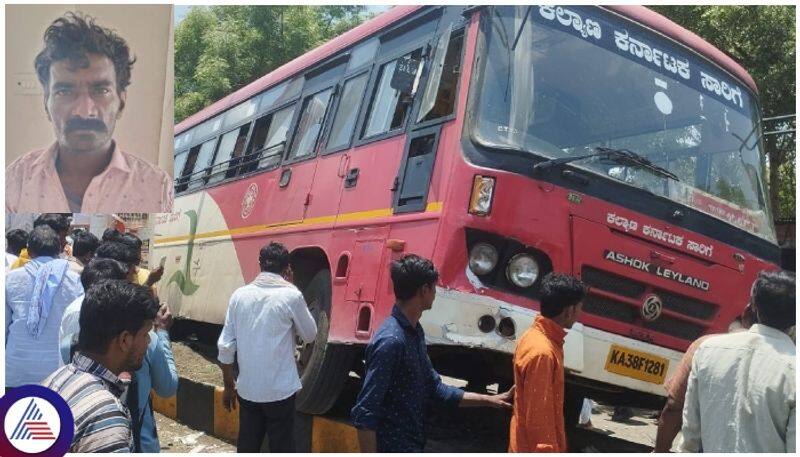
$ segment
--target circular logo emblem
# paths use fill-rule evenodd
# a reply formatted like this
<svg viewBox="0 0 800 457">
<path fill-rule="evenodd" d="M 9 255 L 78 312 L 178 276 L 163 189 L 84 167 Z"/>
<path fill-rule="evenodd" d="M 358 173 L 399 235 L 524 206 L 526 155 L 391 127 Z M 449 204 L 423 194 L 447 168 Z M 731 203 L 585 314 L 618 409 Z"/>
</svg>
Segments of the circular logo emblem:
<svg viewBox="0 0 800 457">
<path fill-rule="evenodd" d="M 251 214 L 255 206 L 255 203 L 258 195 L 259 189 L 256 183 L 251 183 L 247 189 L 243 197 L 241 207 L 241 216 L 244 220 Z"/>
<path fill-rule="evenodd" d="M 660 317 L 662 310 L 662 301 L 657 295 L 651 295 L 646 298 L 644 302 L 641 310 L 641 314 L 644 319 L 645 320 L 650 322 L 654 321 Z"/>
<path fill-rule="evenodd" d="M 64 399 L 48 388 L 36 385 L 27 385 L 12 389 L 0 399 L 0 415 L 3 421 L 3 432 L 0 436 L 0 455 L 7 456 L 33 455 L 54 456 L 63 456 L 68 452 L 74 433 L 74 426 L 72 413 Z"/>
</svg>

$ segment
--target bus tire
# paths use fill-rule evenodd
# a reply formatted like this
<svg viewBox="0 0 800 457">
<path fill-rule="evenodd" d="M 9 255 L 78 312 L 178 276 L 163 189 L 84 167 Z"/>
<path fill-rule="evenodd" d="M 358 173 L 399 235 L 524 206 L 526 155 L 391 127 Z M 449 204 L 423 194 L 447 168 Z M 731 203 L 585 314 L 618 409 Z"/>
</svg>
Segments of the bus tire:
<svg viewBox="0 0 800 457">
<path fill-rule="evenodd" d="M 296 410 L 309 414 L 324 414 L 333 406 L 346 382 L 356 353 L 354 348 L 344 345 L 332 344 L 328 342 L 330 323 L 331 297 L 331 277 L 328 269 L 317 271 L 303 292 L 307 304 L 317 324 L 317 333 L 314 343 L 306 346 L 300 352 L 299 357 L 304 357 L 307 361 L 300 369 L 302 388 L 296 395 Z"/>
</svg>

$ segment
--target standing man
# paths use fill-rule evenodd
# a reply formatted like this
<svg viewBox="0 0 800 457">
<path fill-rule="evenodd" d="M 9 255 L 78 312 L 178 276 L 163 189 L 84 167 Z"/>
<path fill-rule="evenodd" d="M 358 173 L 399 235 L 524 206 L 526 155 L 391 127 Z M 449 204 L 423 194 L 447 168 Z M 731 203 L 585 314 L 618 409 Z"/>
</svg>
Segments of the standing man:
<svg viewBox="0 0 800 457">
<path fill-rule="evenodd" d="M 171 347 L 168 331 L 172 324 L 173 318 L 166 305 L 161 305 L 154 321 L 153 330 L 149 333 L 150 339 L 141 367 L 131 377 L 126 397 L 126 404 L 131 415 L 133 440 L 133 448 L 134 452 L 157 453 L 161 451 L 150 398 L 151 389 L 162 398 L 169 398 L 176 394 L 178 385 L 178 376 Z M 89 290 L 95 285 L 105 280 L 116 279 L 126 279 L 129 275 L 129 266 L 123 263 L 109 258 L 94 258 L 86 267 L 81 275 L 81 281 L 85 290 Z M 69 305 L 63 316 L 59 335 L 62 361 L 66 364 L 71 362 L 73 344 L 78 341 L 81 329 L 79 319 L 84 299 L 83 295 Z"/>
<path fill-rule="evenodd" d="M 67 244 L 67 238 L 71 221 L 71 214 L 51 213 L 45 213 L 38 216 L 33 223 L 34 228 L 45 225 L 50 227 L 59 236 L 60 249 L 57 257 L 66 257 L 64 250 Z M 11 270 L 21 267 L 32 259 L 26 249 L 20 252 L 19 257 L 10 268 Z"/>
<path fill-rule="evenodd" d="M 6 168 L 6 213 L 52 211 L 94 213 L 137 212 L 170 212 L 173 204 L 173 181 L 166 172 L 135 156 L 123 152 L 113 139 L 114 129 L 124 110 L 134 62 L 127 43 L 114 32 L 96 24 L 92 18 L 73 13 L 69 13 L 53 22 L 44 33 L 44 48 L 35 58 L 35 70 L 44 90 L 44 105 L 47 116 L 53 125 L 56 142 L 48 147 L 26 153 Z"/>
<path fill-rule="evenodd" d="M 96 258 L 89 262 L 83 270 L 80 276 L 80 280 L 83 287 L 84 293 L 79 296 L 68 305 L 62 316 L 59 332 L 59 347 L 62 365 L 70 363 L 74 352 L 77 348 L 78 338 L 80 330 L 79 318 L 85 294 L 94 284 L 104 280 L 125 280 L 128 276 L 128 266 L 116 260 L 105 258 Z"/>
<path fill-rule="evenodd" d="M 108 242 L 102 242 L 95 253 L 95 258 L 99 258 L 112 259 L 125 264 L 128 270 L 128 274 L 127 279 L 133 283 L 137 283 L 136 263 L 139 255 L 133 248 L 120 242 L 112 241 Z"/>
<path fill-rule="evenodd" d="M 735 452 L 795 452 L 796 424 L 795 346 L 787 332 L 796 322 L 795 277 L 785 272 L 761 272 L 754 283 L 751 300 L 756 314 L 756 323 L 748 331 L 716 336 L 705 341 L 695 352 L 689 377 L 683 416 L 681 452 Z"/>
<path fill-rule="evenodd" d="M 659 418 L 654 452 L 661 453 L 669 453 L 675 438 L 682 427 L 682 414 L 685 402 L 686 392 L 694 354 L 700 345 L 716 334 L 708 334 L 700 337 L 691 344 L 685 353 L 672 376 L 665 383 L 665 388 L 667 392 L 667 400 Z M 755 321 L 755 314 L 752 304 L 748 304 L 740 318 L 741 327 L 730 331 L 735 332 L 745 331 L 751 327 Z"/>
<path fill-rule="evenodd" d="M 523 335 L 518 342 L 513 359 L 513 364 L 516 392 L 510 428 L 509 452 L 567 452 L 564 415 L 564 359 L 563 346 L 567 331 L 578 319 L 587 290 L 582 282 L 567 274 L 549 273 L 542 280 L 540 296 L 540 313 L 535 319 L 534 323 Z"/>
<path fill-rule="evenodd" d="M 88 290 L 81 310 L 80 323 L 83 330 L 80 335 L 78 344 L 79 350 L 71 363 L 57 370 L 44 381 L 43 385 L 53 390 L 65 399 L 74 417 L 74 435 L 69 453 L 87 453 L 134 452 L 130 413 L 120 399 L 126 388 L 125 383 L 119 377 L 122 372 L 134 372 L 141 367 L 150 339 L 149 335 L 158 308 L 157 303 L 148 288 L 118 280 L 107 280 L 96 284 Z"/>
<path fill-rule="evenodd" d="M 260 273 L 253 282 L 236 290 L 230 300 L 223 329 L 218 342 L 219 355 L 224 381 L 224 406 L 229 411 L 239 403 L 239 433 L 237 443 L 237 452 L 259 452 L 266 433 L 268 437 L 270 452 L 293 452 L 295 448 L 293 432 L 295 393 L 302 387 L 294 359 L 295 344 L 293 339 L 296 333 L 306 344 L 315 340 L 317 329 L 302 294 L 291 282 L 293 278 L 288 250 L 281 244 L 273 242 L 261 248 L 259 255 Z M 239 374 L 234 383 L 233 361 L 238 361 Z"/>
<path fill-rule="evenodd" d="M 99 240 L 94 234 L 82 229 L 74 230 L 71 236 L 73 240 L 72 254 L 68 260 L 71 269 L 77 273 L 80 274 L 92 258 L 99 245 Z"/>
<path fill-rule="evenodd" d="M 19 229 L 13 229 L 6 232 L 6 240 L 7 244 L 6 249 L 5 266 L 7 271 L 17 260 L 22 250 L 26 248 L 28 239 L 28 234 L 26 231 Z"/>
<path fill-rule="evenodd" d="M 48 225 L 40 225 L 32 230 L 28 243 L 28 251 L 33 258 L 21 268 L 11 271 L 6 275 L 5 294 L 5 360 L 6 386 L 11 387 L 39 383 L 59 366 L 58 336 L 62 315 L 69 304 L 83 292 L 79 276 L 68 268 L 67 260 L 57 258 L 62 248 L 58 235 Z"/>
<path fill-rule="evenodd" d="M 352 424 L 357 428 L 361 452 L 422 452 L 426 442 L 424 420 L 428 408 L 436 402 L 449 407 L 482 406 L 500 408 L 511 408 L 510 401 L 513 390 L 497 395 L 485 395 L 463 391 L 443 383 L 428 357 L 424 332 L 419 320 L 423 312 L 432 308 L 436 292 L 437 271 L 431 261 L 410 253 L 391 264 L 391 274 L 396 302 L 391 315 L 383 323 L 366 349 L 366 373 L 356 404 L 351 412 Z"/>
</svg>

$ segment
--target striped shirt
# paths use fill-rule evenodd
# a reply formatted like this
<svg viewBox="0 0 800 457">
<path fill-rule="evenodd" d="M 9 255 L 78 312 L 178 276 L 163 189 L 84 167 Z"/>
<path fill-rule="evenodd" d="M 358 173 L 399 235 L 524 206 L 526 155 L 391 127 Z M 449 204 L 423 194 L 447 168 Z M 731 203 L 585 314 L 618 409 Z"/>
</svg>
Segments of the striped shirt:
<svg viewBox="0 0 800 457">
<path fill-rule="evenodd" d="M 102 365 L 77 352 L 71 364 L 61 367 L 44 381 L 43 385 L 57 392 L 68 403 L 73 415 L 75 432 L 69 453 L 119 452 L 130 453 L 133 449 L 130 414 L 120 398 L 126 387 L 125 383 Z"/>
</svg>

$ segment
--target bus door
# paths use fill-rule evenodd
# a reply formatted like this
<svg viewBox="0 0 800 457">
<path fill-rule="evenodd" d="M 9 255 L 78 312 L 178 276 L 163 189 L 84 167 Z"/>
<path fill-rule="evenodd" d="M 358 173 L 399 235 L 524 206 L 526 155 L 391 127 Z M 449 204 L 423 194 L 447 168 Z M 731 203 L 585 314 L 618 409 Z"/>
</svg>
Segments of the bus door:
<svg viewBox="0 0 800 457">
<path fill-rule="evenodd" d="M 289 224 L 304 221 L 311 199 L 311 191 L 316 170 L 316 163 L 314 159 L 316 151 L 316 144 L 325 115 L 333 92 L 333 88 L 329 87 L 313 92 L 305 91 L 301 102 L 299 111 L 295 114 L 296 119 L 294 133 L 286 153 L 283 166 L 279 170 L 277 189 L 274 194 L 275 207 L 281 214 L 281 221 Z"/>
<path fill-rule="evenodd" d="M 340 171 L 342 186 L 337 227 L 352 225 L 355 220 L 367 220 L 391 215 L 396 184 L 397 170 L 403 160 L 407 131 L 413 124 L 412 113 L 421 91 L 421 81 L 429 59 L 431 40 L 435 34 L 441 18 L 441 8 L 390 31 L 376 38 L 379 42 L 366 87 L 352 142 L 353 146 L 345 155 Z"/>
</svg>

